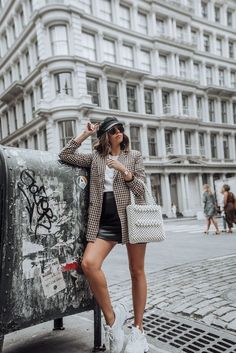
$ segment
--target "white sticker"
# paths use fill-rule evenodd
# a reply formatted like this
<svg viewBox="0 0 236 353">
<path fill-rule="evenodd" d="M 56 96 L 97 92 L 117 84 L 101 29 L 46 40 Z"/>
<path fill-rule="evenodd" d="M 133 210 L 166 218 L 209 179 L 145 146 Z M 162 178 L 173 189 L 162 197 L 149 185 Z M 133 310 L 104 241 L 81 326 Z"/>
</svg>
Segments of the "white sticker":
<svg viewBox="0 0 236 353">
<path fill-rule="evenodd" d="M 44 273 L 41 274 L 41 279 L 44 292 L 45 296 L 48 298 L 65 289 L 66 288 L 66 284 L 63 277 L 60 264 L 58 259 L 54 259 L 47 264 L 46 265 L 44 269 Z"/>
<path fill-rule="evenodd" d="M 85 189 L 85 186 L 86 188 L 88 181 L 87 183 L 87 178 L 84 176 L 80 176 L 78 179 L 78 183 L 81 188 L 84 189 Z"/>
</svg>

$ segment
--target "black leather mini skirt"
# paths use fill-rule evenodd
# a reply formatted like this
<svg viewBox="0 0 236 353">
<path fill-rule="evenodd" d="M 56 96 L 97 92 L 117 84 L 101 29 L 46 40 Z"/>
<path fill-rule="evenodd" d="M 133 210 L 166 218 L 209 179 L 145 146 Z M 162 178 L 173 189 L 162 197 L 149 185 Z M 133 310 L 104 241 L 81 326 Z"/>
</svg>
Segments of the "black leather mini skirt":
<svg viewBox="0 0 236 353">
<path fill-rule="evenodd" d="M 119 243 L 122 243 L 122 235 L 120 219 L 117 210 L 117 208 L 113 192 L 104 192 L 103 195 L 103 199 L 102 212 L 100 220 L 100 224 L 98 234 L 97 236 L 98 238 L 110 241 L 115 241 Z"/>
</svg>

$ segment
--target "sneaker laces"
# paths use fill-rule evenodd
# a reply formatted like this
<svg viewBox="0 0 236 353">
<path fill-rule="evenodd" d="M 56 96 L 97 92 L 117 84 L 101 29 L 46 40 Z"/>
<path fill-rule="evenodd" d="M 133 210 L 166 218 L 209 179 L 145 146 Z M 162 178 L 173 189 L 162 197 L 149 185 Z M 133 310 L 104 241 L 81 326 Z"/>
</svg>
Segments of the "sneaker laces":
<svg viewBox="0 0 236 353">
<path fill-rule="evenodd" d="M 134 327 L 131 332 L 130 336 L 129 337 L 129 341 L 133 342 L 137 340 L 140 335 L 141 332 L 141 330 L 139 334 L 139 329 L 135 327 Z"/>
</svg>

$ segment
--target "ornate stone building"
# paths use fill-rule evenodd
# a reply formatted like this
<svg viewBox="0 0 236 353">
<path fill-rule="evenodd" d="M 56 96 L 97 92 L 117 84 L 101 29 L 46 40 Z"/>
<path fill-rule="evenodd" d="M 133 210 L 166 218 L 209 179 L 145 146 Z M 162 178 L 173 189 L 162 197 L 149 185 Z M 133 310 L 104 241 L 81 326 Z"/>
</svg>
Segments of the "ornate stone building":
<svg viewBox="0 0 236 353">
<path fill-rule="evenodd" d="M 57 153 L 70 138 L 82 130 L 87 120 L 98 121 L 109 115 L 117 116 L 124 124 L 133 149 L 140 149 L 143 155 L 147 174 L 147 182 L 157 200 L 162 204 L 164 214 L 171 216 L 171 202 L 175 203 L 179 212 L 186 216 L 195 215 L 201 208 L 202 185 L 207 182 L 213 185 L 213 180 L 235 175 L 236 157 L 236 1 L 194 0 L 165 1 L 157 0 L 21 0 L 0 0 L 0 139 L 2 144 L 25 148 L 44 149 Z M 92 140 L 86 140 L 81 149 L 86 152 L 91 150 Z"/>
</svg>

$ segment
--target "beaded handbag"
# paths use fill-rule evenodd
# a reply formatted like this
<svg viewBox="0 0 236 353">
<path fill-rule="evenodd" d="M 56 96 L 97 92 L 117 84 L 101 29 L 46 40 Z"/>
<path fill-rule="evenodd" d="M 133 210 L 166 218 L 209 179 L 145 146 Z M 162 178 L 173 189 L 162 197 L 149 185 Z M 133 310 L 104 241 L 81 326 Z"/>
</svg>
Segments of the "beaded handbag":
<svg viewBox="0 0 236 353">
<path fill-rule="evenodd" d="M 131 244 L 140 243 L 158 242 L 165 239 L 165 233 L 163 223 L 161 208 L 160 206 L 156 204 L 152 196 L 144 183 L 143 183 L 145 190 L 145 199 L 146 205 L 141 205 L 135 204 L 135 200 L 133 192 L 130 189 L 131 200 L 131 204 L 126 207 L 127 215 L 128 227 L 129 241 Z"/>
</svg>

